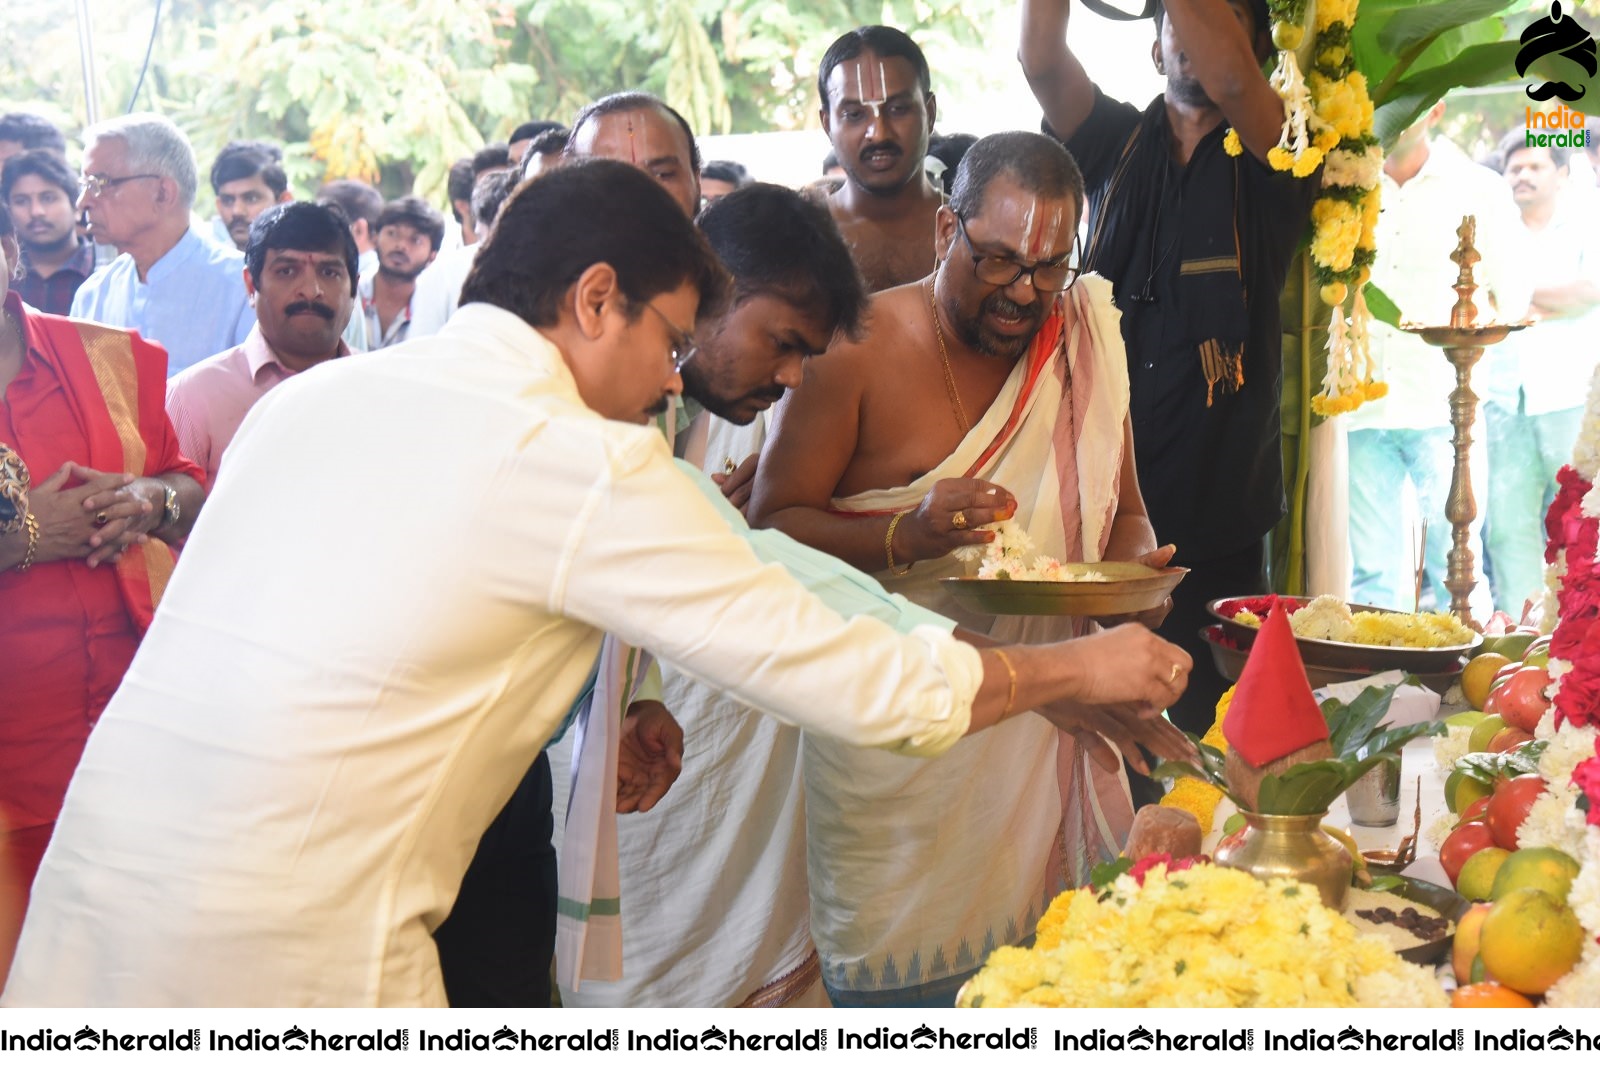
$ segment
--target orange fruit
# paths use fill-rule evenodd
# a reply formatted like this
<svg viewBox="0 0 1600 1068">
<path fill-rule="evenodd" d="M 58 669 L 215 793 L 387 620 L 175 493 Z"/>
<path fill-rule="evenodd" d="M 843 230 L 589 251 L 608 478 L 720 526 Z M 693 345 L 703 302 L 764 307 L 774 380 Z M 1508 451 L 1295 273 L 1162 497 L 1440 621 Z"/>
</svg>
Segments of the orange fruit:
<svg viewBox="0 0 1600 1068">
<path fill-rule="evenodd" d="M 1451 999 L 1451 1007 L 1472 1008 L 1532 1008 L 1533 1004 L 1528 998 L 1496 982 L 1486 981 L 1459 987 L 1453 992 Z"/>
<path fill-rule="evenodd" d="M 1545 891 L 1525 886 L 1500 895 L 1481 924 L 1478 952 L 1487 971 L 1504 985 L 1525 994 L 1542 994 L 1570 971 L 1582 954 L 1585 936 L 1577 917 L 1567 905 Z"/>
<path fill-rule="evenodd" d="M 1460 684 L 1464 698 L 1472 709 L 1481 709 L 1488 696 L 1490 685 L 1496 673 L 1513 662 L 1508 656 L 1494 652 L 1485 652 L 1471 659 L 1461 673 Z"/>
</svg>

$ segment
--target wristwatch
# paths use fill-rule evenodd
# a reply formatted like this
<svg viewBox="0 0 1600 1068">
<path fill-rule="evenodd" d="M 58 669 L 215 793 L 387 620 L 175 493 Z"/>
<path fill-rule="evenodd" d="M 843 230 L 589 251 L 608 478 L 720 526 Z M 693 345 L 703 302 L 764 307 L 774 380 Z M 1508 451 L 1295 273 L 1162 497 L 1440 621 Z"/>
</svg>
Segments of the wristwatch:
<svg viewBox="0 0 1600 1068">
<path fill-rule="evenodd" d="M 166 528 L 174 527 L 178 524 L 181 514 L 179 500 L 176 490 L 163 482 L 164 498 L 163 518 L 160 526 Z"/>
</svg>

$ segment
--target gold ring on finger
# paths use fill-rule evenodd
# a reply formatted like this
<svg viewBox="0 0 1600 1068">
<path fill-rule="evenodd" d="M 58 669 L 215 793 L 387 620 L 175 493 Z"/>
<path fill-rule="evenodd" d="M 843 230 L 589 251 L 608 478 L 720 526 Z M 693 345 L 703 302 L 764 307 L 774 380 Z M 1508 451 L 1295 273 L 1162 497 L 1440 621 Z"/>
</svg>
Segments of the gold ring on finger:
<svg viewBox="0 0 1600 1068">
<path fill-rule="evenodd" d="M 963 510 L 958 510 L 951 515 L 951 524 L 954 529 L 959 530 L 963 530 L 967 528 L 968 524 L 968 519 Z"/>
<path fill-rule="evenodd" d="M 109 518 L 106 512 L 102 510 L 96 513 L 94 520 L 94 526 L 98 528 L 104 526 L 109 522 Z"/>
<path fill-rule="evenodd" d="M 1181 669 L 1179 664 L 1175 662 L 1172 665 L 1170 670 L 1168 679 L 1169 683 L 1177 681 Z"/>
</svg>

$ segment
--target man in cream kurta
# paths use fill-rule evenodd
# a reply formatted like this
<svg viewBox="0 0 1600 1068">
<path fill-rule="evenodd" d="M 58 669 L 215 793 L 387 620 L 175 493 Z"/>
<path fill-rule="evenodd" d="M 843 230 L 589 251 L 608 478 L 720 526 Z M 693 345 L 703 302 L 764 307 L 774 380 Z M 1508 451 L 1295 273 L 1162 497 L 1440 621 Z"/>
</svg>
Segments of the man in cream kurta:
<svg viewBox="0 0 1600 1068">
<path fill-rule="evenodd" d="M 146 640 L 89 744 L 46 859 L 4 1001 L 11 1005 L 441 1005 L 445 1000 L 430 932 L 448 912 L 477 840 L 585 683 L 605 630 L 681 664 L 783 718 L 862 743 L 933 755 L 964 734 L 982 670 L 977 652 L 934 629 L 903 637 L 868 617 L 847 622 L 805 593 L 780 567 L 763 567 L 680 472 L 654 429 L 605 420 L 588 405 L 561 351 L 517 314 L 481 303 L 464 307 L 438 337 L 341 362 L 277 388 L 252 410 L 229 451 L 230 474 L 207 504 Z M 691 231 L 648 178 L 619 163 L 577 166 L 522 203 L 569 197 L 521 227 L 545 240 L 561 218 L 608 219 L 611 226 Z M 654 298 L 683 319 L 693 300 Z"/>
</svg>

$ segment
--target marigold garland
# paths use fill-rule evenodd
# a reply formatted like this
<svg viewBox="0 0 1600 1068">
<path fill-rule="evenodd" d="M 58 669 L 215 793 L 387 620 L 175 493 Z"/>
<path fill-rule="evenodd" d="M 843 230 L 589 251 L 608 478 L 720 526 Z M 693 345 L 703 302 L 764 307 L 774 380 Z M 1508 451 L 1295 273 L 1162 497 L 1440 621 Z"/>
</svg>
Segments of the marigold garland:
<svg viewBox="0 0 1600 1068">
<path fill-rule="evenodd" d="M 1352 410 L 1387 393 L 1386 385 L 1375 381 L 1369 338 L 1371 315 L 1362 291 L 1375 256 L 1382 150 L 1373 132 L 1374 108 L 1364 75 L 1355 70 L 1349 35 L 1357 14 L 1358 0 L 1269 0 L 1274 40 L 1281 50 L 1270 82 L 1285 103 L 1285 117 L 1278 144 L 1268 151 L 1268 165 L 1303 179 L 1322 169 L 1321 193 L 1313 206 L 1309 247 L 1320 297 L 1332 307 L 1328 334 L 1328 367 L 1319 392 L 1311 400 L 1313 411 L 1325 418 Z M 1230 128 L 1224 136 L 1224 150 L 1235 157 L 1244 150 L 1237 132 Z M 1308 1 L 1312 9 L 1310 46 L 1297 53 L 1304 41 Z M 1310 68 L 1302 73 L 1303 58 Z"/>
<path fill-rule="evenodd" d="M 1103 893 L 1076 891 L 1067 898 L 1048 942 L 1043 931 L 1036 948 L 999 947 L 957 998 L 962 1007 L 1045 1006 L 1117 1007 L 1336 1006 L 1443 1006 L 1447 1000 L 1429 971 L 1401 960 L 1379 938 L 1360 934 L 1344 917 L 1324 907 L 1315 891 L 1287 879 L 1261 881 L 1246 873 L 1204 864 L 1177 871 L 1179 865 L 1157 862 L 1139 875 L 1123 874 Z"/>
<path fill-rule="evenodd" d="M 1224 796 L 1222 791 L 1198 779 L 1186 777 L 1177 780 L 1159 803 L 1163 807 L 1175 808 L 1190 812 L 1199 822 L 1202 838 L 1211 832 L 1216 808 Z M 1226 753 L 1227 745 L 1222 732 L 1223 723 L 1236 687 L 1230 687 L 1217 702 L 1215 722 L 1202 739 L 1202 743 Z M 1042 939 L 1045 921 L 1041 919 L 1040 930 Z"/>
</svg>

